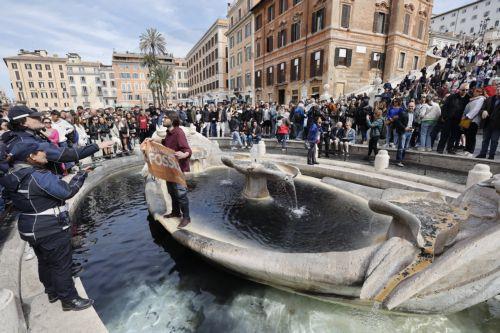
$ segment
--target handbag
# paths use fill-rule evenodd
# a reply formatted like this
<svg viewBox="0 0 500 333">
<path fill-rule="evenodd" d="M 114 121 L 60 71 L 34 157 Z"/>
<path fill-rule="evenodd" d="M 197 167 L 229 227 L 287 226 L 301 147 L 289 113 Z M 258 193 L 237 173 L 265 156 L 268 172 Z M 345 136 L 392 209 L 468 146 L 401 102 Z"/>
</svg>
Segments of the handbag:
<svg viewBox="0 0 500 333">
<path fill-rule="evenodd" d="M 462 118 L 459 124 L 459 125 L 461 128 L 468 129 L 470 126 L 472 122 L 472 120 L 467 118 Z"/>
</svg>

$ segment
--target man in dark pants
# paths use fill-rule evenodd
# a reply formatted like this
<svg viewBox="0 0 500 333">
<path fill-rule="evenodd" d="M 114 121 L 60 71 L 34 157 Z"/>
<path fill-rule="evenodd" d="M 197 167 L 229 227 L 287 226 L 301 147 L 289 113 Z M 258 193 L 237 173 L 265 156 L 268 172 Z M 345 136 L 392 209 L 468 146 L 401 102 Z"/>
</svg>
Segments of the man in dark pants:
<svg viewBox="0 0 500 333">
<path fill-rule="evenodd" d="M 455 149 L 455 143 L 459 140 L 460 134 L 460 129 L 459 124 L 466 106 L 468 104 L 470 97 L 468 94 L 468 84 L 465 83 L 461 85 L 458 93 L 449 96 L 446 100 L 442 108 L 441 121 L 442 119 L 443 125 L 440 140 L 437 147 L 437 152 L 441 154 L 444 153 L 445 147 L 449 154 L 456 154 Z"/>
<path fill-rule="evenodd" d="M 491 97 L 486 100 L 483 107 L 484 111 L 482 111 L 481 116 L 484 122 L 484 126 L 482 147 L 480 152 L 477 158 L 486 158 L 488 154 L 488 159 L 493 160 L 495 156 L 499 141 L 500 137 L 500 85 L 497 85 L 496 90 L 497 88 L 496 95 Z"/>
<path fill-rule="evenodd" d="M 307 139 L 308 151 L 307 159 L 308 165 L 313 165 L 318 164 L 316 157 L 316 146 L 319 142 L 321 135 L 321 128 L 322 120 L 320 116 L 315 118 L 315 122 L 311 125 L 307 135 Z"/>
<path fill-rule="evenodd" d="M 318 156 L 321 156 L 324 147 L 324 154 L 326 158 L 329 158 L 330 148 L 330 138 L 331 126 L 332 122 L 330 117 L 328 107 L 327 109 L 326 105 L 322 108 L 321 112 L 322 116 L 322 126 L 321 124 L 322 130 L 321 137 L 318 146 L 319 151 Z"/>
<path fill-rule="evenodd" d="M 178 160 L 180 168 L 184 172 L 190 172 L 189 159 L 192 153 L 184 132 L 180 127 L 180 120 L 177 114 L 173 113 L 169 113 L 164 119 L 163 125 L 167 128 L 167 132 L 166 137 L 163 143 L 165 147 L 169 148 L 175 151 L 175 155 Z M 187 193 L 187 188 L 180 184 L 171 182 L 167 182 L 167 188 L 172 200 L 172 212 L 164 217 L 171 218 L 183 217 L 177 228 L 182 228 L 186 226 L 190 223 L 189 204 Z"/>
<path fill-rule="evenodd" d="M 18 223 L 18 228 L 21 238 L 29 243 L 33 247 L 38 260 L 39 279 L 43 284 L 50 303 L 61 300 L 63 311 L 82 310 L 92 306 L 93 300 L 80 298 L 75 288 L 71 272 L 72 258 L 72 251 L 69 216 L 65 201 L 75 195 L 83 184 L 90 169 L 79 171 L 68 184 L 45 168 L 48 162 L 47 155 L 37 143 L 18 143 L 12 150 L 10 155 L 13 165 L 10 174 L 14 175 L 6 185 L 6 188 L 15 208 L 20 211 Z"/>
</svg>

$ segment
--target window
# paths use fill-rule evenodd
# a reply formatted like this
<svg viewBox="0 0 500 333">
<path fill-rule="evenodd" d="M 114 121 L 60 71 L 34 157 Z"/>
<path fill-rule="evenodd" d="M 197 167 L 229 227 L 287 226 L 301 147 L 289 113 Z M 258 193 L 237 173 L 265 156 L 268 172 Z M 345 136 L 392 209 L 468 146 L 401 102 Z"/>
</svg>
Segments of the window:
<svg viewBox="0 0 500 333">
<path fill-rule="evenodd" d="M 301 2 L 303 0 L 293 0 L 293 6 L 294 6 Z"/>
<path fill-rule="evenodd" d="M 231 36 L 229 40 L 229 49 L 232 49 L 234 46 L 234 36 Z"/>
<path fill-rule="evenodd" d="M 417 70 L 418 68 L 419 58 L 418 56 L 414 56 L 413 63 L 413 70 Z"/>
<path fill-rule="evenodd" d="M 240 52 L 242 51 L 238 52 L 237 57 L 237 65 L 241 65 L 242 61 L 242 52 Z"/>
<path fill-rule="evenodd" d="M 20 80 L 20 75 L 19 71 L 15 71 L 16 80 Z"/>
<path fill-rule="evenodd" d="M 267 20 L 268 22 L 272 21 L 275 17 L 275 10 L 274 3 L 273 5 L 269 6 L 267 10 Z"/>
<path fill-rule="evenodd" d="M 48 72 L 47 75 L 48 73 L 48 78 L 52 79 L 52 72 Z"/>
<path fill-rule="evenodd" d="M 28 77 L 31 78 L 32 78 L 32 72 L 30 71 L 28 71 Z"/>
<path fill-rule="evenodd" d="M 321 76 L 323 72 L 323 50 L 321 50 L 311 53 L 311 62 L 310 77 L 312 77 Z"/>
<path fill-rule="evenodd" d="M 31 64 L 25 64 L 25 69 L 31 70 L 32 68 Z"/>
<path fill-rule="evenodd" d="M 252 82 L 251 84 L 251 75 L 249 72 L 245 74 L 245 87 L 251 86 Z"/>
<path fill-rule="evenodd" d="M 45 88 L 45 85 L 43 81 L 40 81 L 39 84 L 39 88 Z"/>
<path fill-rule="evenodd" d="M 38 73 L 38 77 L 41 78 L 42 78 L 42 72 L 36 72 Z"/>
<path fill-rule="evenodd" d="M 255 31 L 258 31 L 262 26 L 262 15 L 258 15 L 257 17 L 256 15 L 255 22 Z"/>
<path fill-rule="evenodd" d="M 48 85 L 49 88 L 54 88 L 54 82 L 49 82 Z"/>
<path fill-rule="evenodd" d="M 277 83 L 279 83 L 280 84 L 285 82 L 286 80 L 286 63 L 284 62 L 277 65 Z"/>
<path fill-rule="evenodd" d="M 73 76 L 69 76 L 69 81 L 70 83 L 74 83 L 74 79 Z"/>
<path fill-rule="evenodd" d="M 352 55 L 352 51 L 351 49 L 343 48 L 336 48 L 335 51 L 335 58 L 334 65 L 337 66 L 341 66 L 350 67 L 351 65 Z"/>
<path fill-rule="evenodd" d="M 350 19 L 351 5 L 346 4 L 342 4 L 341 11 L 341 27 L 344 28 L 349 28 Z"/>
<path fill-rule="evenodd" d="M 406 13 L 404 17 L 403 28 L 403 34 L 408 35 L 409 35 L 410 19 L 410 14 Z"/>
<path fill-rule="evenodd" d="M 483 16 L 485 17 L 489 16 L 490 12 L 489 11 L 485 11 L 487 12 L 484 12 Z"/>
<path fill-rule="evenodd" d="M 260 40 L 258 41 L 256 41 L 256 57 L 260 57 L 261 55 L 261 44 Z"/>
<path fill-rule="evenodd" d="M 474 33 L 474 28 L 473 26 L 470 30 L 470 33 Z"/>
<path fill-rule="evenodd" d="M 399 54 L 398 65 L 398 69 L 404 69 L 405 61 L 406 57 L 406 53 L 402 52 Z"/>
<path fill-rule="evenodd" d="M 464 19 L 463 17 L 460 22 L 463 23 L 467 22 L 466 21 L 465 17 Z"/>
<path fill-rule="evenodd" d="M 261 88 L 262 86 L 262 72 L 259 70 L 255 72 L 255 88 Z"/>
<path fill-rule="evenodd" d="M 35 64 L 35 69 L 38 70 L 42 70 L 42 65 L 40 64 Z"/>
<path fill-rule="evenodd" d="M 49 64 L 46 64 L 45 67 L 46 70 L 51 70 L 51 68 Z"/>
<path fill-rule="evenodd" d="M 267 71 L 267 75 L 266 82 L 267 86 L 269 86 L 273 85 L 274 80 L 273 71 L 273 67 L 271 66 L 272 67 L 268 67 Z"/>
<path fill-rule="evenodd" d="M 417 38 L 420 39 L 422 39 L 424 34 L 424 22 L 425 21 L 421 20 L 419 22 Z M 452 23 L 454 23 L 453 21 Z"/>
<path fill-rule="evenodd" d="M 296 22 L 291 25 L 291 41 L 292 43 L 300 39 L 300 22 Z"/>
<path fill-rule="evenodd" d="M 473 20 L 477 19 L 477 15 L 473 15 L 471 19 Z"/>
<path fill-rule="evenodd" d="M 62 72 L 60 72 L 60 75 L 61 79 L 64 79 L 64 73 Z"/>
<path fill-rule="evenodd" d="M 62 71 L 63 70 L 63 66 L 61 65 L 59 65 L 59 70 Z"/>
<path fill-rule="evenodd" d="M 231 69 L 235 67 L 235 60 L 234 56 L 231 56 L 230 59 L 230 67 Z"/>
<path fill-rule="evenodd" d="M 250 35 L 251 37 L 252 28 L 251 23 L 247 23 L 245 26 L 245 38 L 249 37 Z"/>
<path fill-rule="evenodd" d="M 279 14 L 283 14 L 288 8 L 288 0 L 279 0 Z"/>
<path fill-rule="evenodd" d="M 238 44 L 242 42 L 242 30 L 240 30 L 237 32 L 236 43 Z"/>
<path fill-rule="evenodd" d="M 278 32 L 278 48 L 286 46 L 287 42 L 287 33 L 286 29 L 285 29 Z"/>
<path fill-rule="evenodd" d="M 17 63 L 12 63 L 11 65 L 12 69 L 18 69 Z"/>
<path fill-rule="evenodd" d="M 290 77 L 290 81 L 296 81 L 300 80 L 301 68 L 301 58 L 296 58 L 292 60 L 291 61 L 291 66 Z"/>
<path fill-rule="evenodd" d="M 30 81 L 28 83 L 29 88 L 34 88 L 34 82 Z"/>
<path fill-rule="evenodd" d="M 246 48 L 245 46 L 245 61 L 247 61 L 251 60 L 252 56 L 252 50 L 251 46 L 247 46 Z"/>
<path fill-rule="evenodd" d="M 269 36 L 268 38 L 267 36 L 266 43 L 266 50 L 268 53 L 273 51 L 273 36 Z"/>
<path fill-rule="evenodd" d="M 312 33 L 315 33 L 323 29 L 324 27 L 324 25 L 325 9 L 323 8 L 317 11 L 312 14 Z"/>
<path fill-rule="evenodd" d="M 82 76 L 80 77 L 81 81 L 80 79 L 81 83 L 86 83 L 86 80 L 84 76 Z"/>
</svg>

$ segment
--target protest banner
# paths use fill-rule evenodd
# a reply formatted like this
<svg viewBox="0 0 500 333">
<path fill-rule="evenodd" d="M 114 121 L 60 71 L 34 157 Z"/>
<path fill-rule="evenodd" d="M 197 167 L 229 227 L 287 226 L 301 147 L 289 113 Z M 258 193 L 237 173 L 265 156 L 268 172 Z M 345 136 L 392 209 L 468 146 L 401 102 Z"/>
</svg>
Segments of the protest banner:
<svg viewBox="0 0 500 333">
<path fill-rule="evenodd" d="M 158 178 L 171 182 L 177 183 L 187 187 L 184 175 L 180 167 L 174 151 L 160 144 L 147 139 L 141 145 L 141 149 L 146 163 L 147 163 L 150 174 Z"/>
</svg>

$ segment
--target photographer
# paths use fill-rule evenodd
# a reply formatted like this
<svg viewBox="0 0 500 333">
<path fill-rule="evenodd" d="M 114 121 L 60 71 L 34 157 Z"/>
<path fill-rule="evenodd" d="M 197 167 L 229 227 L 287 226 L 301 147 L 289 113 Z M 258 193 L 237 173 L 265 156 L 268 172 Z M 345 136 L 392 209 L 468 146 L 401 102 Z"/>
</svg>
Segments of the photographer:
<svg viewBox="0 0 500 333">
<path fill-rule="evenodd" d="M 18 224 L 18 228 L 21 238 L 29 243 L 33 248 L 38 260 L 39 279 L 43 284 L 50 303 L 61 301 L 63 311 L 82 310 L 92 306 L 93 300 L 80 298 L 75 288 L 71 272 L 72 252 L 69 215 L 65 200 L 72 198 L 79 190 L 83 184 L 90 169 L 79 171 L 68 184 L 45 168 L 48 162 L 47 154 L 38 143 L 19 143 L 11 151 L 12 174 L 14 175 L 6 185 L 6 190 L 14 206 L 20 213 Z"/>
</svg>

